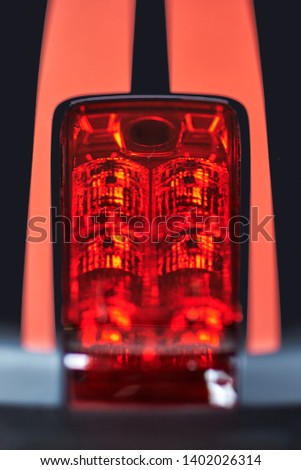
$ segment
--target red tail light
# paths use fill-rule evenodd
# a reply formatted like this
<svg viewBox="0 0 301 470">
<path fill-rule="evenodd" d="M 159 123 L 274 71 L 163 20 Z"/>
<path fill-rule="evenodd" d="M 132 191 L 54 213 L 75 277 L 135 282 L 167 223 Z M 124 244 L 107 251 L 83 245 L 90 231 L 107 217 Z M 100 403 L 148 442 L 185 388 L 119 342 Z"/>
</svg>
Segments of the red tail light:
<svg viewBox="0 0 301 470">
<path fill-rule="evenodd" d="M 62 129 L 62 193 L 63 213 L 71 220 L 71 238 L 63 243 L 63 320 L 66 332 L 66 364 L 69 376 L 69 393 L 71 402 L 107 400 L 121 402 L 134 400 L 203 402 L 210 400 L 210 387 L 206 378 L 211 370 L 222 371 L 231 383 L 230 358 L 235 349 L 235 325 L 241 318 L 238 296 L 239 248 L 230 239 L 227 230 L 231 217 L 238 215 L 240 203 L 239 172 L 239 133 L 235 112 L 224 102 L 168 100 L 127 101 L 89 102 L 73 106 L 66 114 Z"/>
</svg>

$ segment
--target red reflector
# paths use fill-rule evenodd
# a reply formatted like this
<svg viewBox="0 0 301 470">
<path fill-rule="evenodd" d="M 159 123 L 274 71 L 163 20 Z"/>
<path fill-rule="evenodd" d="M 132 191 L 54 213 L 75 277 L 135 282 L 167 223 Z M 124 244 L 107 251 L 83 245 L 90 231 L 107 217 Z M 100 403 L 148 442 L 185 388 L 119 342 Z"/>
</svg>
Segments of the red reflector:
<svg viewBox="0 0 301 470">
<path fill-rule="evenodd" d="M 84 370 L 76 366 L 68 368 L 71 403 L 86 401 L 164 401 L 211 402 L 212 384 L 205 373 L 212 369 L 231 375 L 229 359 L 235 350 L 235 325 L 241 318 L 238 294 L 239 248 L 229 237 L 228 231 L 230 218 L 239 214 L 240 201 L 239 174 L 239 133 L 235 113 L 228 105 L 215 102 L 170 100 L 92 102 L 73 106 L 66 114 L 62 129 L 62 190 L 63 214 L 71 220 L 71 239 L 63 243 L 63 320 L 67 337 L 68 365 L 71 353 L 88 355 Z"/>
</svg>

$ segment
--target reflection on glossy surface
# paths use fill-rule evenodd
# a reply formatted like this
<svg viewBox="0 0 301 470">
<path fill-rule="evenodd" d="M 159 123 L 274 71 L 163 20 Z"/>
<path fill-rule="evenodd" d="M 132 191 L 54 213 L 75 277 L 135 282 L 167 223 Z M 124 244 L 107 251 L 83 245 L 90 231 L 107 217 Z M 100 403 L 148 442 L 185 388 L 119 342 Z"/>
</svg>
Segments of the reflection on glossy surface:
<svg viewBox="0 0 301 470">
<path fill-rule="evenodd" d="M 209 404 L 213 405 L 227 408 L 231 408 L 235 405 L 237 398 L 237 394 L 234 388 L 233 378 L 223 371 L 218 370 L 208 369 L 204 374 L 205 379 L 207 384 L 208 394 L 208 398 Z"/>
</svg>

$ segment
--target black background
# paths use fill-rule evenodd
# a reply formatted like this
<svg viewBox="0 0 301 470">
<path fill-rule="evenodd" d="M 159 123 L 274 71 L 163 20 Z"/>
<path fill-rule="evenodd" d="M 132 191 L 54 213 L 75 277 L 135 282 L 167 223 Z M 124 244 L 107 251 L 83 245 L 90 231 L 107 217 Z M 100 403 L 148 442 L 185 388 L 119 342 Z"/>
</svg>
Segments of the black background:
<svg viewBox="0 0 301 470">
<path fill-rule="evenodd" d="M 20 324 L 24 251 L 32 153 L 34 116 L 39 60 L 46 1 L 42 0 L 36 1 L 30 0 L 25 2 L 19 1 L 6 2 L 1 5 L 1 88 L 1 200 L 2 204 L 1 233 L 2 285 L 0 323 L 10 325 Z"/>
</svg>

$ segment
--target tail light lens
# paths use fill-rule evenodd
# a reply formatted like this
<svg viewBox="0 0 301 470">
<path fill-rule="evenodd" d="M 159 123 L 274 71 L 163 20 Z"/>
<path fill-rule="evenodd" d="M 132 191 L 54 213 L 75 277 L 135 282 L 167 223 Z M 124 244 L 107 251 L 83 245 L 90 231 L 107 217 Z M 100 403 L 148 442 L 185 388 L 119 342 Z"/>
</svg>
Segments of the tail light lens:
<svg viewBox="0 0 301 470">
<path fill-rule="evenodd" d="M 238 294 L 239 247 L 232 242 L 227 231 L 231 217 L 239 214 L 240 200 L 239 172 L 240 154 L 239 130 L 234 110 L 222 102 L 178 100 L 126 100 L 128 101 L 91 102 L 75 105 L 66 113 L 61 131 L 62 151 L 62 201 L 63 215 L 70 220 L 71 238 L 63 242 L 63 322 L 65 329 L 65 361 L 68 377 L 70 402 L 74 405 L 84 402 L 127 402 L 131 401 L 172 402 L 215 402 L 216 388 L 231 390 L 229 401 L 235 402 L 231 358 L 235 351 L 236 324 L 241 318 Z"/>
</svg>

